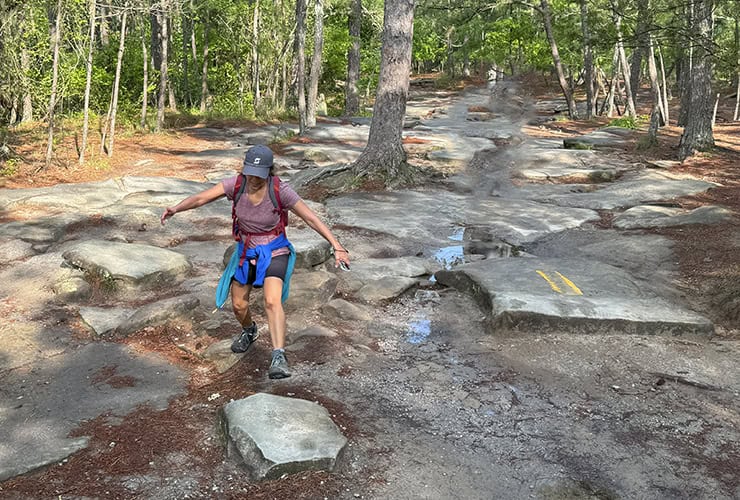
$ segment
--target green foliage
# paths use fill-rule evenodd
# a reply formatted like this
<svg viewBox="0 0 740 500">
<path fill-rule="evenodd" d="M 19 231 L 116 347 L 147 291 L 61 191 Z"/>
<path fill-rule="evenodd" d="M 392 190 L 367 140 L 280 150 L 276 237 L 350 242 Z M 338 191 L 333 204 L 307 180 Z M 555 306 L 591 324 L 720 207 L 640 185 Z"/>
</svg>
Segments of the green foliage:
<svg viewBox="0 0 740 500">
<path fill-rule="evenodd" d="M 607 126 L 612 126 L 625 128 L 630 129 L 638 129 L 642 123 L 644 123 L 644 118 L 631 116 L 621 116 L 621 117 L 614 119 L 609 122 Z"/>
<path fill-rule="evenodd" d="M 0 176 L 5 177 L 12 177 L 17 173 L 19 164 L 20 164 L 20 159 L 16 158 L 10 158 L 2 162 L 2 168 L 0 168 Z"/>
</svg>

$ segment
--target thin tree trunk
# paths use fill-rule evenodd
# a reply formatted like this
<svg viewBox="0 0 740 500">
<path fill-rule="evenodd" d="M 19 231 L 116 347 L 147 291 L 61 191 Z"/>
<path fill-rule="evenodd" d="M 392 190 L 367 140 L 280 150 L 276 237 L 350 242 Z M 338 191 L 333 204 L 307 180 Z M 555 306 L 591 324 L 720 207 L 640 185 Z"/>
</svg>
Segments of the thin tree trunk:
<svg viewBox="0 0 740 500">
<path fill-rule="evenodd" d="M 89 11 L 89 21 L 90 25 L 89 34 L 89 45 L 86 63 L 86 81 L 84 97 L 83 126 L 79 156 L 79 164 L 83 164 L 85 160 L 85 155 L 87 146 L 89 127 L 89 107 L 92 73 L 92 62 L 94 48 L 95 32 L 95 26 L 96 0 L 90 0 Z"/>
<path fill-rule="evenodd" d="M 172 78 L 168 78 L 167 83 L 169 108 L 174 111 L 177 111 L 177 106 L 175 90 L 175 83 Z M 172 51 L 173 43 L 173 22 L 172 18 L 169 14 L 165 21 L 167 24 L 167 30 L 168 36 L 166 37 L 167 43 L 167 52 L 169 55 Z"/>
<path fill-rule="evenodd" d="M 256 0 L 254 5 L 252 30 L 252 78 L 253 100 L 255 112 L 261 107 L 260 72 L 259 43 L 259 36 L 260 32 L 259 28 L 260 20 L 260 0 Z"/>
<path fill-rule="evenodd" d="M 736 100 L 733 118 L 734 121 L 738 121 L 740 114 L 740 20 L 736 18 L 735 21 L 735 41 L 736 63 L 737 64 L 736 75 L 737 82 L 736 87 Z"/>
<path fill-rule="evenodd" d="M 159 83 L 156 131 L 159 132 L 164 128 L 165 112 L 165 101 L 168 83 L 168 25 L 167 21 L 169 10 L 168 0 L 160 0 L 160 7 L 161 11 L 158 15 L 158 22 L 161 31 L 160 44 L 161 58 L 159 70 L 160 70 L 160 79 Z"/>
<path fill-rule="evenodd" d="M 622 24 L 622 17 L 614 1 L 612 3 L 615 18 L 615 22 L 617 33 L 617 41 L 622 72 L 624 76 L 623 80 L 626 98 L 626 113 L 630 116 L 636 116 L 635 103 L 630 81 L 630 74 L 624 47 L 623 37 L 621 28 Z"/>
<path fill-rule="evenodd" d="M 20 55 L 22 76 L 23 94 L 21 123 L 30 122 L 33 118 L 33 104 L 29 81 L 30 61 L 28 50 L 23 42 Z"/>
<path fill-rule="evenodd" d="M 120 76 L 125 45 L 126 24 L 128 11 L 124 10 L 121 22 L 121 26 L 119 46 L 112 97 L 112 105 L 110 123 L 110 131 L 108 149 L 107 153 L 109 158 L 112 156 L 113 152 L 118 99 L 120 80 Z"/>
<path fill-rule="evenodd" d="M 148 95 L 148 66 L 149 56 L 147 52 L 147 47 L 144 27 L 142 25 L 142 35 L 141 40 L 142 48 L 143 70 L 142 104 L 141 110 L 140 125 L 143 130 L 147 127 L 147 117 Z"/>
<path fill-rule="evenodd" d="M 584 62 L 585 72 L 585 83 L 587 100 L 586 111 L 586 119 L 590 121 L 596 113 L 596 106 L 594 92 L 594 71 L 593 54 L 588 19 L 588 11 L 587 0 L 580 0 L 581 18 L 581 23 L 583 39 Z"/>
<path fill-rule="evenodd" d="M 345 115 L 350 116 L 359 114 L 359 94 L 358 85 L 360 74 L 361 21 L 362 21 L 362 0 L 352 0 L 351 8 L 349 16 L 349 32 L 351 45 L 348 51 L 348 68 L 345 101 Z"/>
<path fill-rule="evenodd" d="M 305 0 L 296 0 L 296 22 L 295 49 L 297 64 L 297 72 L 296 93 L 298 101 L 299 127 L 299 135 L 304 135 L 307 129 L 306 122 L 306 107 L 305 84 L 305 39 L 306 35 L 305 28 L 306 6 Z"/>
<path fill-rule="evenodd" d="M 9 126 L 13 126 L 17 121 L 18 111 L 19 99 L 17 95 L 14 95 L 12 99 L 8 123 Z"/>
<path fill-rule="evenodd" d="M 713 128 L 716 122 L 716 118 L 720 99 L 720 93 L 717 93 L 714 105 L 712 117 L 712 128 Z"/>
<path fill-rule="evenodd" d="M 288 80 L 288 63 L 287 58 L 284 58 L 282 66 L 282 87 L 281 106 L 281 110 L 286 110 L 288 90 L 290 82 Z"/>
<path fill-rule="evenodd" d="M 385 0 L 384 21 L 379 79 L 367 146 L 353 166 L 354 171 L 360 175 L 368 175 L 379 174 L 383 176 L 386 184 L 393 184 L 404 179 L 407 170 L 406 155 L 402 143 L 402 133 L 408 92 L 411 61 L 413 32 L 414 0 Z"/>
<path fill-rule="evenodd" d="M 193 29 L 190 30 L 190 47 L 192 56 L 193 66 L 197 68 L 197 54 L 196 35 L 196 31 L 193 25 Z M 192 13 L 195 11 L 194 6 L 194 0 L 190 0 L 189 3 L 190 12 Z"/>
<path fill-rule="evenodd" d="M 188 45 L 189 33 L 193 30 L 192 11 L 186 12 L 185 8 L 183 8 L 181 18 L 182 27 L 183 35 L 182 33 L 183 78 L 184 96 L 186 108 L 191 108 L 193 103 L 189 83 L 189 62 Z"/>
<path fill-rule="evenodd" d="M 665 125 L 669 125 L 670 116 L 669 115 L 668 93 L 668 89 L 666 81 L 666 75 L 664 61 L 660 45 L 658 45 L 658 52 L 660 64 L 661 71 L 662 85 L 662 102 L 663 108 L 662 112 L 664 119 Z"/>
<path fill-rule="evenodd" d="M 683 160 L 698 150 L 704 150 L 715 145 L 712 130 L 712 75 L 713 13 L 714 4 L 713 0 L 695 0 L 693 5 L 692 28 L 692 39 L 696 41 L 694 52 L 690 89 L 691 94 L 686 125 L 679 146 L 679 159 Z"/>
<path fill-rule="evenodd" d="M 61 23 L 63 0 L 57 0 L 56 19 L 51 31 L 51 41 L 53 53 L 52 76 L 52 83 L 48 111 L 48 119 L 49 121 L 48 128 L 47 149 L 45 159 L 45 166 L 48 168 L 51 164 L 53 152 L 53 142 L 55 110 L 57 99 L 57 93 L 59 69 L 59 50 L 61 35 Z"/>
<path fill-rule="evenodd" d="M 576 105 L 571 88 L 567 82 L 559 54 L 558 48 L 553 33 L 550 8 L 547 0 L 540 0 L 541 13 L 543 17 L 545 31 L 551 50 L 554 65 L 560 86 L 566 100 L 569 112 L 570 119 L 578 119 L 578 114 Z"/>
<path fill-rule="evenodd" d="M 680 98 L 680 106 L 678 120 L 678 126 L 684 127 L 687 123 L 691 99 L 691 86 L 694 61 L 694 43 L 690 35 L 683 38 L 688 45 L 688 53 L 683 53 L 683 63 L 681 66 L 681 74 L 679 86 Z M 685 15 L 687 24 L 686 31 L 690 32 L 693 26 L 694 6 L 693 0 L 689 0 L 685 5 L 686 12 Z"/>
<path fill-rule="evenodd" d="M 652 108 L 650 120 L 650 124 L 648 130 L 648 141 L 651 146 L 657 143 L 657 133 L 663 119 L 662 115 L 661 92 L 655 60 L 654 48 L 653 47 L 652 35 L 648 35 L 648 71 L 651 84 Z"/>
<path fill-rule="evenodd" d="M 620 73 L 620 67 L 621 65 L 619 55 L 619 48 L 617 43 L 615 45 L 612 63 L 613 70 L 608 95 L 606 100 L 607 102 L 607 117 L 613 117 L 614 109 L 614 100 Z"/>
<path fill-rule="evenodd" d="M 210 23 L 210 13 L 207 11 L 205 18 L 203 50 L 203 55 L 201 79 L 201 88 L 200 111 L 201 113 L 205 113 L 207 109 L 207 103 L 209 95 L 208 80 L 208 65 L 209 45 Z"/>
<path fill-rule="evenodd" d="M 108 47 L 109 43 L 108 18 L 108 9 L 106 5 L 101 5 L 100 8 L 101 12 L 99 29 L 100 31 L 100 39 L 102 47 Z"/>
<path fill-rule="evenodd" d="M 310 73 L 307 108 L 307 127 L 311 128 L 316 126 L 316 120 L 318 93 L 318 86 L 321 73 L 323 45 L 323 0 L 315 0 L 315 20 L 314 43 Z"/>
<path fill-rule="evenodd" d="M 648 37 L 652 24 L 652 14 L 650 9 L 649 0 L 636 0 L 638 10 L 635 31 L 635 50 L 633 51 L 630 69 L 630 87 L 636 100 L 640 85 L 640 81 L 642 66 L 642 62 L 648 51 Z"/>
</svg>

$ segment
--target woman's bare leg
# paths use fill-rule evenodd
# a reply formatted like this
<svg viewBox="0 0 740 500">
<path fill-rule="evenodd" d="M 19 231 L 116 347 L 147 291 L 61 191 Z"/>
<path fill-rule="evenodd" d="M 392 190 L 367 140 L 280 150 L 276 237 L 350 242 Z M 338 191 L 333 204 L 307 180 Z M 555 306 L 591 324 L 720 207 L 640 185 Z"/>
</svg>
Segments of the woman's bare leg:
<svg viewBox="0 0 740 500">
<path fill-rule="evenodd" d="M 253 322 L 249 308 L 249 299 L 252 286 L 250 285 L 243 285 L 234 280 L 231 285 L 231 294 L 233 311 L 236 318 L 243 327 L 247 327 L 251 326 Z"/>
<path fill-rule="evenodd" d="M 263 288 L 265 308 L 273 349 L 284 349 L 286 333 L 286 318 L 281 300 L 283 285 L 283 280 L 276 277 L 266 277 L 264 283 Z"/>
</svg>

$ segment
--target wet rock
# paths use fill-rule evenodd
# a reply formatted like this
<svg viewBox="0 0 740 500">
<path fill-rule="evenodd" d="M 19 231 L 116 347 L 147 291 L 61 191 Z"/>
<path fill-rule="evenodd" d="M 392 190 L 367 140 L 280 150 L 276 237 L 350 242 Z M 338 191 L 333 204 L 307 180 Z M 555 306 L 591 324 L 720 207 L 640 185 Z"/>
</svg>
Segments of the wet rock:
<svg viewBox="0 0 740 500">
<path fill-rule="evenodd" d="M 335 318 L 344 320 L 371 321 L 372 317 L 370 310 L 366 308 L 349 302 L 343 299 L 334 299 L 322 307 L 322 312 L 331 318 Z"/>
<path fill-rule="evenodd" d="M 110 281 L 113 286 L 121 285 L 126 286 L 145 287 L 180 279 L 192 268 L 184 256 L 172 251 L 146 245 L 121 243 L 98 240 L 80 242 L 72 248 L 63 253 L 63 257 L 68 264 L 99 276 L 106 281 Z"/>
<path fill-rule="evenodd" d="M 357 293 L 358 298 L 364 302 L 373 303 L 377 303 L 383 301 L 392 299 L 397 297 L 417 283 L 417 279 L 398 276 L 386 276 L 381 278 L 367 282 Z"/>
<path fill-rule="evenodd" d="M 191 296 L 184 296 L 182 297 L 176 297 L 148 304 L 137 310 L 115 329 L 115 332 L 120 335 L 128 335 L 140 330 L 148 326 L 155 326 L 163 324 L 176 319 L 190 319 L 199 304 L 197 297 Z"/>
<path fill-rule="evenodd" d="M 222 427 L 227 439 L 227 455 L 247 468 L 254 480 L 277 479 L 283 475 L 309 470 L 333 471 L 347 442 L 324 408 L 317 404 L 304 400 L 259 393 L 244 399 L 231 402 L 222 409 Z"/>
<path fill-rule="evenodd" d="M 218 373 L 225 373 L 245 355 L 242 353 L 233 353 L 231 350 L 232 339 L 227 339 L 212 343 L 204 352 L 203 356 L 205 359 L 213 363 Z M 235 328 L 235 337 L 237 332 Z"/>
</svg>

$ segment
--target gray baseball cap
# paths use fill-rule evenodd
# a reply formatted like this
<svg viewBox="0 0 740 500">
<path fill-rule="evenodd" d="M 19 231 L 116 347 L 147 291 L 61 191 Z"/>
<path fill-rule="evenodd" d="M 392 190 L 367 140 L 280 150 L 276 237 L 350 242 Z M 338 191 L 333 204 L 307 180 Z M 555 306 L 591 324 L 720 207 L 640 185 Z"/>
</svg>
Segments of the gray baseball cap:
<svg viewBox="0 0 740 500">
<path fill-rule="evenodd" d="M 247 150 L 244 159 L 242 173 L 246 175 L 254 176 L 262 178 L 267 178 L 273 165 L 273 154 L 269 147 L 262 145 L 256 145 Z"/>
</svg>

